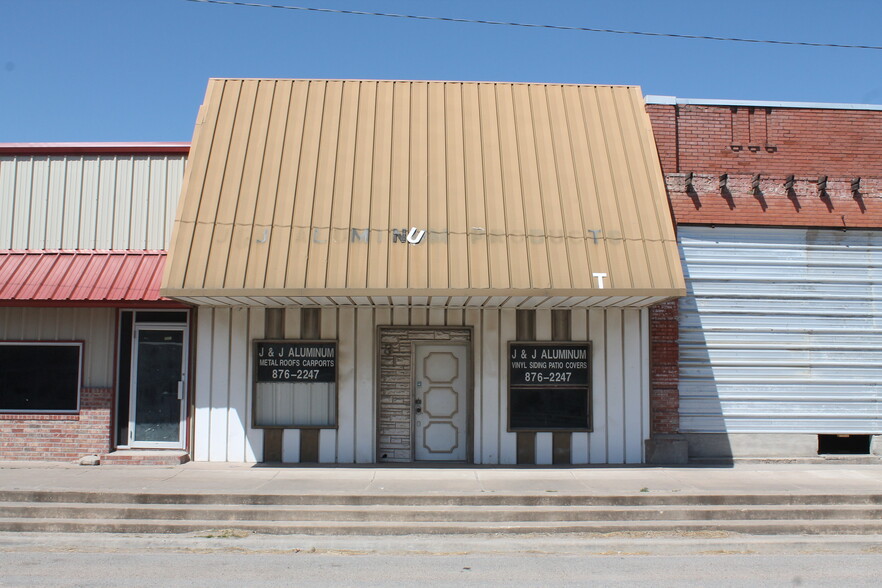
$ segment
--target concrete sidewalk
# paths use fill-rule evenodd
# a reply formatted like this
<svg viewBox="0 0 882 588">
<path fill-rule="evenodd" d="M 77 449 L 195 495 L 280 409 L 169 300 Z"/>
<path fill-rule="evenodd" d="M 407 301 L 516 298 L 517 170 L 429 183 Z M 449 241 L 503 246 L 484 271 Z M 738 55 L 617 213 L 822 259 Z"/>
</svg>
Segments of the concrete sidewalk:
<svg viewBox="0 0 882 588">
<path fill-rule="evenodd" d="M 677 493 L 687 495 L 720 494 L 882 494 L 882 464 L 822 463 L 737 463 L 731 466 L 649 467 L 643 466 L 546 468 L 527 467 L 431 466 L 408 467 L 392 466 L 275 466 L 216 463 L 190 463 L 174 466 L 85 466 L 44 462 L 0 462 L 0 490 L 97 491 L 200 494 L 208 493 L 273 495 L 310 494 L 541 494 L 616 496 Z"/>
</svg>

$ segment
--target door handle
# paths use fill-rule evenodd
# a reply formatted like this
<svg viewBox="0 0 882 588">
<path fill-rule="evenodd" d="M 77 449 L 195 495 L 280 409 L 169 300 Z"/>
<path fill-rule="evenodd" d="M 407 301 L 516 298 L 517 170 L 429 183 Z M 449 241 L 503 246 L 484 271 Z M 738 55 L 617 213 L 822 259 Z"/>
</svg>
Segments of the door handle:
<svg viewBox="0 0 882 588">
<path fill-rule="evenodd" d="M 183 381 L 178 381 L 177 386 L 177 399 L 182 401 L 183 397 Z"/>
</svg>

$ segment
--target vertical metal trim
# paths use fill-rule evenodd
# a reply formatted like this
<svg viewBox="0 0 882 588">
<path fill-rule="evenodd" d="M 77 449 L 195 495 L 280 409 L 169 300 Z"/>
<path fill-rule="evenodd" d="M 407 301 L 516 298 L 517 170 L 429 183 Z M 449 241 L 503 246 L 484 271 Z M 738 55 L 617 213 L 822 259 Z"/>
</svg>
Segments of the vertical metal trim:
<svg viewBox="0 0 882 588">
<path fill-rule="evenodd" d="M 265 315 L 265 338 L 270 339 L 285 339 L 285 334 L 284 309 L 280 308 L 267 308 Z"/>
<path fill-rule="evenodd" d="M 282 462 L 282 443 L 283 429 L 266 429 L 264 432 L 264 443 L 263 462 Z"/>
<path fill-rule="evenodd" d="M 516 460 L 518 465 L 536 465 L 535 447 L 536 443 L 536 432 L 517 432 L 516 438 L 517 440 L 517 458 Z"/>
<path fill-rule="evenodd" d="M 518 431 L 516 434 L 516 460 L 517 464 L 536 464 L 536 432 L 528 432 Z M 534 341 L 536 338 L 536 311 L 529 309 L 518 309 L 516 312 L 516 339 L 519 341 Z M 510 391 L 509 389 L 500 392 L 509 395 L 509 408 L 510 406 Z M 499 370 L 506 369 L 504 365 L 500 365 Z M 504 415 L 507 421 L 510 419 L 510 415 Z"/>
<path fill-rule="evenodd" d="M 319 436 L 321 429 L 301 429 L 300 448 L 300 463 L 318 463 L 319 459 Z M 279 445 L 281 446 L 281 436 Z M 268 428 L 267 432 L 271 431 Z"/>
<path fill-rule="evenodd" d="M 536 311 L 531 309 L 518 309 L 516 312 L 516 339 L 519 341 L 534 341 L 536 337 Z"/>
<path fill-rule="evenodd" d="M 552 437 L 552 464 L 559 465 L 572 463 L 572 441 L 573 433 L 569 432 L 553 432 Z M 555 309 L 551 311 L 551 325 L 552 335 L 551 337 L 553 341 L 569 341 L 572 339 L 571 330 L 571 319 L 572 311 L 564 309 Z M 589 403 L 590 401 L 590 385 L 589 387 Z M 589 408 L 589 416 L 592 412 Z"/>
<path fill-rule="evenodd" d="M 572 463 L 571 453 L 573 433 L 567 432 L 552 432 L 552 465 L 568 465 Z"/>
<path fill-rule="evenodd" d="M 313 339 L 316 340 L 321 339 L 321 308 L 305 308 L 302 310 L 301 329 L 301 338 L 307 340 Z"/>
<path fill-rule="evenodd" d="M 571 311 L 564 309 L 555 309 L 551 311 L 552 341 L 571 341 Z"/>
<path fill-rule="evenodd" d="M 266 429 L 264 433 L 263 456 L 263 462 L 281 462 L 283 453 L 283 433 L 282 429 Z M 285 335 L 285 316 L 283 308 L 267 308 L 265 312 L 264 321 L 265 337 L 269 339 L 284 339 Z M 253 343 L 251 346 L 253 353 Z"/>
</svg>

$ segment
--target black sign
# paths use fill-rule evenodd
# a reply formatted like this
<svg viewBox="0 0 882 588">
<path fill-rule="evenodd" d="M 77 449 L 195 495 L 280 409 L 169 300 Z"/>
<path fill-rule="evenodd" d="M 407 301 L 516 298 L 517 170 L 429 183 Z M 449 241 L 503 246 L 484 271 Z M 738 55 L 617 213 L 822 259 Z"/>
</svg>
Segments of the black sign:
<svg viewBox="0 0 882 588">
<path fill-rule="evenodd" d="M 539 431 L 572 430 L 590 430 L 590 395 L 585 387 L 565 388 L 539 388 L 517 387 L 510 390 L 510 430 L 534 430 Z"/>
<path fill-rule="evenodd" d="M 544 343 L 510 343 L 510 355 L 509 385 L 513 387 L 523 386 L 534 387 L 585 387 L 589 385 L 590 343 Z"/>
<path fill-rule="evenodd" d="M 336 368 L 337 342 L 273 341 L 255 341 L 255 370 L 257 382 L 327 383 L 336 381 Z"/>
</svg>

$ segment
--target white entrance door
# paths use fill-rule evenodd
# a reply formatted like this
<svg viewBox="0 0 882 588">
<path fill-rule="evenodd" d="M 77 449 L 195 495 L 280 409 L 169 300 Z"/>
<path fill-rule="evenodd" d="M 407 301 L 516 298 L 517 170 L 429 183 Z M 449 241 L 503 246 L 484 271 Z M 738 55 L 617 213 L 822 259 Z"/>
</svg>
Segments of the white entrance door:
<svg viewBox="0 0 882 588">
<path fill-rule="evenodd" d="M 469 357 L 467 345 L 427 343 L 415 345 L 414 360 L 414 410 L 415 414 L 414 437 L 415 443 L 414 460 L 453 461 L 463 461 L 467 459 L 468 392 Z"/>
<path fill-rule="evenodd" d="M 187 333 L 185 325 L 135 325 L 133 336 L 129 436 L 129 447 L 184 448 L 186 387 L 187 343 Z"/>
</svg>

